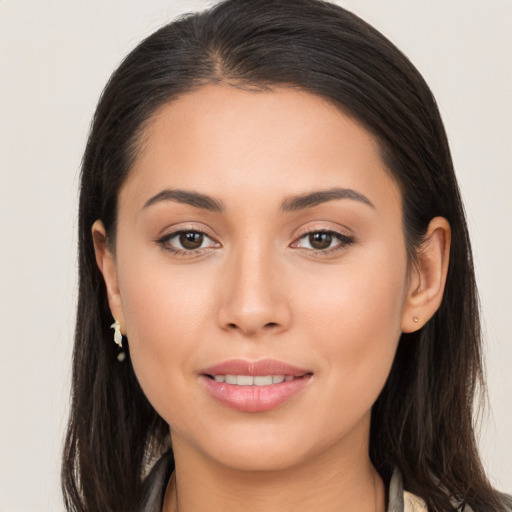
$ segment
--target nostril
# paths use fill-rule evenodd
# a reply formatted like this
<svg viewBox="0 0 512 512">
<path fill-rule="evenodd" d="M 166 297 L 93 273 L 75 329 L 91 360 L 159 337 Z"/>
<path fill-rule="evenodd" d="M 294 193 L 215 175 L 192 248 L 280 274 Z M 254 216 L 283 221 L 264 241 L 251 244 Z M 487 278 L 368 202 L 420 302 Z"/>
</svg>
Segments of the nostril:
<svg viewBox="0 0 512 512">
<path fill-rule="evenodd" d="M 263 326 L 269 328 L 276 327 L 278 324 L 274 322 L 270 322 L 264 325 L 266 326 Z"/>
</svg>

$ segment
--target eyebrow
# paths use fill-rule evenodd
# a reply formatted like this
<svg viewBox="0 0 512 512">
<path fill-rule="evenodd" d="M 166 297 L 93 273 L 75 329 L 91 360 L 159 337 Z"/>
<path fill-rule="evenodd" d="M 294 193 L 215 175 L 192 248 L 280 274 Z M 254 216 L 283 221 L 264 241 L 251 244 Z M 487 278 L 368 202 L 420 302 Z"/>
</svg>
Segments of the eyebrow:
<svg viewBox="0 0 512 512">
<path fill-rule="evenodd" d="M 316 206 L 325 202 L 335 200 L 348 199 L 358 201 L 367 205 L 375 209 L 375 207 L 371 201 L 364 195 L 352 189 L 340 188 L 331 188 L 331 189 L 319 191 L 291 197 L 287 199 L 282 203 L 281 208 L 284 212 L 289 212 L 301 210 Z"/>
<path fill-rule="evenodd" d="M 223 207 L 222 203 L 206 195 L 195 192 L 180 190 L 175 190 L 165 189 L 149 199 L 144 205 L 143 209 L 160 202 L 168 201 L 172 201 L 215 212 L 223 212 Z"/>
<path fill-rule="evenodd" d="M 358 201 L 371 207 L 375 208 L 372 202 L 364 195 L 352 189 L 338 188 L 330 188 L 332 189 L 318 191 L 290 197 L 283 201 L 281 205 L 281 210 L 285 212 L 293 212 L 313 207 L 328 201 L 346 199 Z M 223 203 L 207 195 L 190 191 L 165 189 L 160 192 L 146 201 L 142 209 L 144 209 L 160 202 L 172 201 L 215 212 L 222 212 L 224 208 Z"/>
</svg>

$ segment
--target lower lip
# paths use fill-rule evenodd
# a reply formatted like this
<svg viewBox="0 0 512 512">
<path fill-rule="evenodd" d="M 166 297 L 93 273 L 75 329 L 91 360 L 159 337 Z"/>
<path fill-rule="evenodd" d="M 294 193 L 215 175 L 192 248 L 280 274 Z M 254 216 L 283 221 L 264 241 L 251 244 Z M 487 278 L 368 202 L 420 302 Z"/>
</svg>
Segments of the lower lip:
<svg viewBox="0 0 512 512">
<path fill-rule="evenodd" d="M 310 374 L 289 381 L 285 381 L 281 383 L 264 386 L 243 386 L 220 383 L 202 374 L 201 378 L 209 392 L 221 403 L 236 410 L 246 412 L 263 412 L 271 410 L 286 402 L 302 390 L 307 385 L 312 375 Z"/>
</svg>

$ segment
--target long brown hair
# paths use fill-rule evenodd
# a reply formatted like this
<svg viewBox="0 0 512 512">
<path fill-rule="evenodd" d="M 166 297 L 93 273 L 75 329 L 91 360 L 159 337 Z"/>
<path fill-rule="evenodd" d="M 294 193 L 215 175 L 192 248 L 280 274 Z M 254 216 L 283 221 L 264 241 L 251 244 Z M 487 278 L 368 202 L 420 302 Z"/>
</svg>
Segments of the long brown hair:
<svg viewBox="0 0 512 512">
<path fill-rule="evenodd" d="M 72 406 L 63 456 L 62 477 L 65 504 L 69 511 L 125 511 L 133 509 L 139 500 L 146 467 L 168 445 L 168 425 L 158 416 L 142 392 L 129 361 L 119 365 L 110 327 L 112 321 L 102 277 L 95 262 L 90 228 L 95 220 L 103 219 L 109 241 L 115 238 L 117 195 L 133 164 L 146 123 L 161 105 L 207 83 L 226 82 L 242 87 L 260 89 L 285 84 L 326 97 L 359 121 L 377 138 L 386 164 L 402 191 L 404 227 L 409 255 L 413 259 L 431 218 L 441 215 L 449 221 L 452 231 L 452 245 L 446 289 L 440 309 L 422 329 L 415 333 L 402 335 L 390 376 L 372 411 L 370 457 L 383 478 L 388 478 L 395 467 L 401 470 L 406 488 L 424 499 L 431 511 L 453 510 L 454 506 L 469 503 L 475 511 L 506 510 L 499 494 L 491 488 L 482 468 L 474 436 L 473 413 L 474 396 L 482 384 L 481 342 L 477 294 L 468 231 L 445 132 L 434 98 L 419 72 L 393 44 L 361 19 L 338 6 L 316 0 L 227 0 L 205 12 L 186 16 L 161 28 L 131 52 L 109 80 L 97 107 L 82 164 L 79 216 L 79 295 L 73 363 Z"/>
</svg>

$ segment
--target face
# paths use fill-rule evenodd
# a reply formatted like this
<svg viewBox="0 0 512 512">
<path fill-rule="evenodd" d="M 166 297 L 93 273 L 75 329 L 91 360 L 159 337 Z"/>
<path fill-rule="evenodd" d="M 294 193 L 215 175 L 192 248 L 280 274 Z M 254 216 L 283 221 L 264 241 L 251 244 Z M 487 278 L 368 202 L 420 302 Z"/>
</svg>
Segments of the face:
<svg viewBox="0 0 512 512">
<path fill-rule="evenodd" d="M 143 147 L 119 195 L 118 223 L 112 276 L 106 275 L 112 312 L 129 340 L 130 356 L 138 379 L 150 402 L 171 427 L 173 445 L 233 468 L 257 469 L 286 468 L 325 454 L 367 451 L 370 411 L 388 376 L 400 335 L 410 285 L 399 189 L 383 165 L 376 142 L 366 130 L 327 101 L 311 94 L 282 88 L 263 92 L 246 92 L 227 86 L 211 85 L 184 96 L 161 108 L 146 130 Z"/>
</svg>

